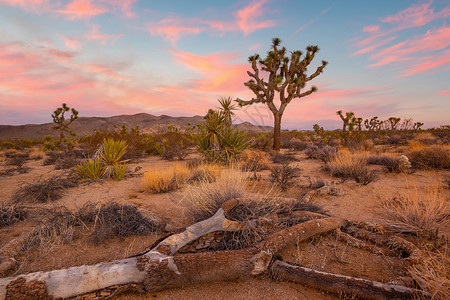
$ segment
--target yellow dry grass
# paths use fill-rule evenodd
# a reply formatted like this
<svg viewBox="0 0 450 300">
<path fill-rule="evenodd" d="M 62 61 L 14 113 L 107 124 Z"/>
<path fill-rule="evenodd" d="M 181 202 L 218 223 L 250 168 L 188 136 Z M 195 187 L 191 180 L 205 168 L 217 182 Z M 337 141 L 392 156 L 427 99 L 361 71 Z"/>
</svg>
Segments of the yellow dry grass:
<svg viewBox="0 0 450 300">
<path fill-rule="evenodd" d="M 171 191 L 180 188 L 184 183 L 189 176 L 190 171 L 184 163 L 177 163 L 173 165 L 166 168 L 162 169 L 151 170 L 144 173 L 142 181 L 142 184 L 145 190 L 154 193 L 163 193 Z"/>
<path fill-rule="evenodd" d="M 440 226 L 447 220 L 450 213 L 448 194 L 441 185 L 439 178 L 436 176 L 424 185 L 420 185 L 416 182 L 406 179 L 406 184 L 398 189 L 396 193 L 390 195 L 386 195 L 381 204 L 383 220 L 388 228 L 399 232 L 412 233 L 419 236 L 432 237 L 436 237 Z"/>
</svg>

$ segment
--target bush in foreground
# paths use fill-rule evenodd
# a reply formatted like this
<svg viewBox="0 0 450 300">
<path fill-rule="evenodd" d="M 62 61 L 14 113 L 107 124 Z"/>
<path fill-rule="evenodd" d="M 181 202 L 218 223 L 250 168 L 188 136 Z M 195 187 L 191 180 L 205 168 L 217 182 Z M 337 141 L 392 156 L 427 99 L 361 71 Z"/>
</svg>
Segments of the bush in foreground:
<svg viewBox="0 0 450 300">
<path fill-rule="evenodd" d="M 413 150 L 407 155 L 410 160 L 413 167 L 421 169 L 450 169 L 450 151 L 444 147 L 436 146 L 431 147 L 426 147 L 421 149 Z"/>
<path fill-rule="evenodd" d="M 142 184 L 145 190 L 152 193 L 164 193 L 172 191 L 180 188 L 189 177 L 190 172 L 186 165 L 182 163 L 179 163 L 163 169 L 155 170 L 151 170 L 144 173 L 142 181 Z"/>
<path fill-rule="evenodd" d="M 332 158 L 326 165 L 325 169 L 330 171 L 331 175 L 345 179 L 349 178 L 353 178 L 356 182 L 364 185 L 368 184 L 376 179 L 376 175 L 375 171 L 371 170 L 367 164 L 367 159 L 363 153 L 351 153 L 348 151 L 339 151 L 337 155 Z"/>
</svg>

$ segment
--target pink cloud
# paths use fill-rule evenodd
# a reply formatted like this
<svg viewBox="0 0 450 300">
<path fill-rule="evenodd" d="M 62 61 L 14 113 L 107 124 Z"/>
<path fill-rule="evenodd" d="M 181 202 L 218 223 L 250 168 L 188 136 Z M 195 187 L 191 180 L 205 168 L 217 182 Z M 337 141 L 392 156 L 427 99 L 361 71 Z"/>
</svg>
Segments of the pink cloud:
<svg viewBox="0 0 450 300">
<path fill-rule="evenodd" d="M 165 39 L 173 44 L 184 35 L 196 35 L 203 32 L 218 33 L 241 31 L 244 35 L 250 34 L 260 29 L 276 26 L 276 22 L 273 20 L 260 20 L 268 10 L 262 6 L 268 1 L 264 0 L 250 2 L 250 4 L 234 13 L 234 19 L 229 21 L 215 20 L 209 20 L 197 18 L 179 18 L 173 17 L 167 18 L 155 23 L 151 23 L 147 24 L 147 30 L 154 36 L 161 36 Z"/>
<path fill-rule="evenodd" d="M 378 25 L 370 25 L 372 26 L 367 26 L 362 29 L 362 31 L 366 32 L 370 32 L 370 33 L 378 31 L 380 28 L 380 26 Z"/>
<path fill-rule="evenodd" d="M 355 56 L 365 54 L 371 52 L 377 48 L 378 48 L 396 39 L 395 37 L 389 37 L 391 38 L 384 39 L 371 45 L 365 47 L 353 53 L 351 56 Z"/>
<path fill-rule="evenodd" d="M 241 31 L 246 35 L 250 34 L 257 30 L 261 29 L 275 26 L 276 22 L 273 20 L 260 21 L 259 18 L 270 11 L 261 7 L 268 1 L 264 0 L 260 0 L 258 1 L 253 1 L 247 6 L 240 10 L 236 14 L 236 20 Z"/>
<path fill-rule="evenodd" d="M 437 69 L 446 66 L 450 65 L 450 49 L 449 49 L 439 55 L 435 55 L 417 58 L 417 60 L 405 67 L 405 71 L 398 77 L 404 77 L 414 75 L 426 71 L 433 69 Z"/>
<path fill-rule="evenodd" d="M 103 45 L 105 45 L 110 42 L 111 42 L 113 45 L 116 40 L 124 35 L 123 33 L 119 34 L 104 34 L 100 33 L 99 26 L 98 24 L 93 24 L 91 30 L 87 35 L 87 39 L 90 40 L 98 41 L 99 42 Z"/>
<path fill-rule="evenodd" d="M 65 40 L 65 44 L 66 48 L 70 49 L 75 51 L 81 47 L 81 41 L 77 39 L 69 37 L 70 36 L 63 35 L 63 36 Z"/>
<path fill-rule="evenodd" d="M 440 11 L 435 13 L 433 8 L 431 7 L 432 1 L 419 5 L 415 4 L 408 8 L 394 15 L 390 15 L 380 20 L 385 23 L 390 23 L 396 25 L 398 30 L 409 28 L 422 26 L 427 24 L 435 20 L 445 18 L 450 16 L 450 7 L 445 7 Z"/>
<path fill-rule="evenodd" d="M 108 12 L 108 9 L 104 5 L 94 2 L 90 0 L 75 0 L 67 4 L 64 9 L 58 10 L 57 12 L 64 15 L 69 19 L 73 20 L 82 19 L 86 19 Z"/>
<path fill-rule="evenodd" d="M 17 6 L 29 11 L 32 11 L 38 13 L 49 10 L 52 6 L 51 1 L 49 0 L 0 0 L 0 4 L 3 4 L 13 6 Z"/>
<path fill-rule="evenodd" d="M 202 75 L 201 79 L 193 80 L 191 90 L 197 92 L 202 92 L 224 94 L 232 94 L 237 92 L 246 91 L 247 89 L 243 84 L 248 78 L 246 72 L 249 68 L 248 64 L 237 64 L 232 62 L 239 58 L 239 54 L 227 52 L 220 52 L 202 56 L 183 51 L 171 50 L 171 51 L 175 56 L 176 61 Z"/>
<path fill-rule="evenodd" d="M 450 90 L 441 90 L 443 91 L 438 91 L 437 94 L 441 96 L 450 96 Z"/>
</svg>

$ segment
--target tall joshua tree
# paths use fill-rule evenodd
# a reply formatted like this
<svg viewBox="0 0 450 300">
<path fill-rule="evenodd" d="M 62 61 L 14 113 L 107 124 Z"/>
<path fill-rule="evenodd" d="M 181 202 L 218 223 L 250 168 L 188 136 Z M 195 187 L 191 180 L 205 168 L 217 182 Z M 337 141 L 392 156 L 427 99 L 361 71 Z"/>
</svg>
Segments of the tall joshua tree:
<svg viewBox="0 0 450 300">
<path fill-rule="evenodd" d="M 61 107 L 57 108 L 52 115 L 53 121 L 53 122 L 57 125 L 53 127 L 54 129 L 59 131 L 59 144 L 63 144 L 62 143 L 64 139 L 64 132 L 68 132 L 69 134 L 74 135 L 72 131 L 69 127 L 69 126 L 72 122 L 78 118 L 78 112 L 75 108 L 70 109 L 66 104 L 67 103 L 63 103 Z M 65 113 L 71 110 L 72 112 L 72 116 L 71 114 L 70 119 L 66 119 L 65 117 Z"/>
<path fill-rule="evenodd" d="M 272 46 L 265 59 L 261 59 L 259 53 L 249 57 L 249 61 L 253 70 L 246 73 L 252 78 L 244 84 L 256 95 L 250 100 L 235 99 L 240 106 L 244 106 L 259 103 L 267 105 L 274 117 L 274 133 L 273 150 L 280 151 L 281 120 L 286 107 L 294 99 L 305 97 L 317 91 L 317 87 L 311 86 L 308 90 L 303 91 L 307 83 L 316 77 L 321 74 L 328 62 L 322 60 L 322 64 L 311 75 L 307 76 L 307 68 L 313 60 L 316 54 L 319 50 L 319 46 L 307 46 L 305 54 L 298 50 L 293 52 L 289 56 L 285 47 L 279 48 L 281 41 L 278 37 L 272 40 Z M 274 102 L 276 93 L 278 94 L 280 103 L 278 108 Z"/>
<path fill-rule="evenodd" d="M 346 112 L 345 117 L 344 116 L 342 112 L 342 110 L 340 110 L 335 113 L 342 119 L 343 123 L 343 132 L 346 132 L 346 128 L 349 127 L 350 122 L 354 116 L 354 113 L 352 112 Z"/>
</svg>

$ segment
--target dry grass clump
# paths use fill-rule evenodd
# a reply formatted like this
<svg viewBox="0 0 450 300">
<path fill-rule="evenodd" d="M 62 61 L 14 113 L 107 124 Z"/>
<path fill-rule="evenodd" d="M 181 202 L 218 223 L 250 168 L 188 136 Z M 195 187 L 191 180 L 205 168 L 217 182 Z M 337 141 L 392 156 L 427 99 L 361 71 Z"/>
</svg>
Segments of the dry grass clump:
<svg viewBox="0 0 450 300">
<path fill-rule="evenodd" d="M 172 191 L 177 189 L 181 187 L 189 177 L 190 172 L 186 164 L 182 163 L 178 163 L 168 167 L 164 169 L 155 170 L 151 170 L 144 173 L 142 181 L 142 184 L 145 190 L 154 193 L 164 193 Z"/>
<path fill-rule="evenodd" d="M 447 148 L 439 146 L 432 146 L 430 147 L 426 147 L 413 150 L 409 152 L 408 157 L 415 168 L 424 169 L 450 169 L 450 150 Z"/>
<path fill-rule="evenodd" d="M 337 155 L 337 148 L 332 146 L 326 145 L 322 147 L 320 147 L 314 144 L 310 144 L 306 147 L 305 151 L 305 155 L 310 159 L 318 159 L 324 161 L 322 162 L 327 162 L 331 160 L 333 157 Z"/>
<path fill-rule="evenodd" d="M 15 205 L 6 205 L 2 204 L 1 206 L 0 204 L 0 227 L 8 226 L 11 225 L 16 222 L 19 221 L 23 220 L 26 216 L 26 211 L 24 207 Z"/>
<path fill-rule="evenodd" d="M 220 177 L 214 182 L 205 181 L 195 185 L 187 185 L 185 190 L 183 199 L 181 200 L 188 210 L 188 214 L 192 217 L 194 221 L 199 221 L 210 217 L 215 214 L 223 203 L 232 199 L 242 197 L 245 191 L 245 187 L 246 175 L 243 173 L 235 169 L 227 169 L 222 171 Z"/>
<path fill-rule="evenodd" d="M 88 237 L 95 243 L 103 242 L 113 237 L 123 237 L 135 235 L 145 235 L 151 232 L 158 231 L 161 227 L 159 220 L 154 216 L 150 214 L 144 216 L 138 210 L 136 206 L 119 204 L 115 202 L 110 202 L 106 204 L 88 202 L 78 209 L 74 211 L 70 211 L 65 207 L 54 207 L 43 212 L 43 225 L 36 228 L 30 236 L 25 246 L 25 250 L 35 245 L 46 246 L 50 246 L 53 244 L 68 244 L 81 235 L 84 229 L 88 231 Z"/>
<path fill-rule="evenodd" d="M 38 180 L 33 183 L 26 184 L 19 188 L 15 193 L 13 197 L 13 202 L 19 202 L 44 203 L 56 201 L 62 197 L 62 191 L 68 188 L 77 186 L 77 179 L 70 175 L 57 175 L 45 180 Z"/>
<path fill-rule="evenodd" d="M 285 164 L 281 166 L 276 166 L 271 169 L 270 178 L 271 182 L 280 187 L 282 191 L 286 191 L 292 184 L 294 179 L 298 177 L 299 177 L 300 169 L 296 167 L 290 167 L 289 165 Z"/>
<path fill-rule="evenodd" d="M 403 172 L 410 172 L 411 165 L 408 158 L 406 156 L 402 155 L 400 158 L 391 156 L 383 155 L 379 155 L 375 156 L 368 156 L 367 159 L 368 164 L 375 165 L 381 165 L 385 167 L 388 172 L 402 173 Z"/>
<path fill-rule="evenodd" d="M 382 215 L 387 228 L 399 232 L 413 234 L 419 236 L 432 237 L 437 237 L 439 226 L 449 219 L 450 213 L 448 197 L 445 191 L 439 187 L 438 182 L 432 182 L 426 187 L 419 187 L 418 185 L 409 183 L 404 189 L 393 197 L 389 197 L 382 202 Z"/>
<path fill-rule="evenodd" d="M 367 163 L 367 159 L 365 153 L 358 152 L 352 153 L 347 150 L 340 150 L 337 155 L 332 158 L 327 163 L 325 169 L 329 171 L 332 176 L 340 177 L 345 179 L 349 178 L 353 178 L 356 182 L 361 184 L 366 185 L 376 179 L 376 173 L 370 169 Z"/>
<path fill-rule="evenodd" d="M 206 163 L 205 163 L 197 165 L 195 168 L 191 168 L 190 171 L 189 175 L 186 181 L 186 182 L 190 183 L 195 182 L 214 182 L 220 175 L 223 169 L 223 166 L 216 164 Z"/>
<path fill-rule="evenodd" d="M 110 202 L 106 204 L 98 203 L 92 203 L 88 202 L 75 212 L 75 217 L 80 220 L 85 224 L 92 224 L 92 231 L 90 235 L 95 243 L 103 242 L 104 241 L 115 236 L 119 237 L 123 237 L 135 235 L 145 235 L 151 232 L 158 231 L 161 227 L 158 219 L 154 216 L 150 214 L 145 216 L 140 213 L 135 205 L 124 204 L 119 204 L 115 202 Z"/>
<path fill-rule="evenodd" d="M 262 170 L 266 168 L 269 162 L 269 159 L 267 153 L 260 150 L 247 149 L 242 153 L 241 153 L 240 157 L 241 167 L 246 171 L 250 171 L 257 172 Z"/>
<path fill-rule="evenodd" d="M 450 255 L 448 247 L 442 252 L 428 254 L 430 255 L 420 263 L 412 266 L 408 270 L 412 277 L 418 284 L 420 288 L 428 292 L 432 295 L 432 299 L 450 299 Z"/>
</svg>

